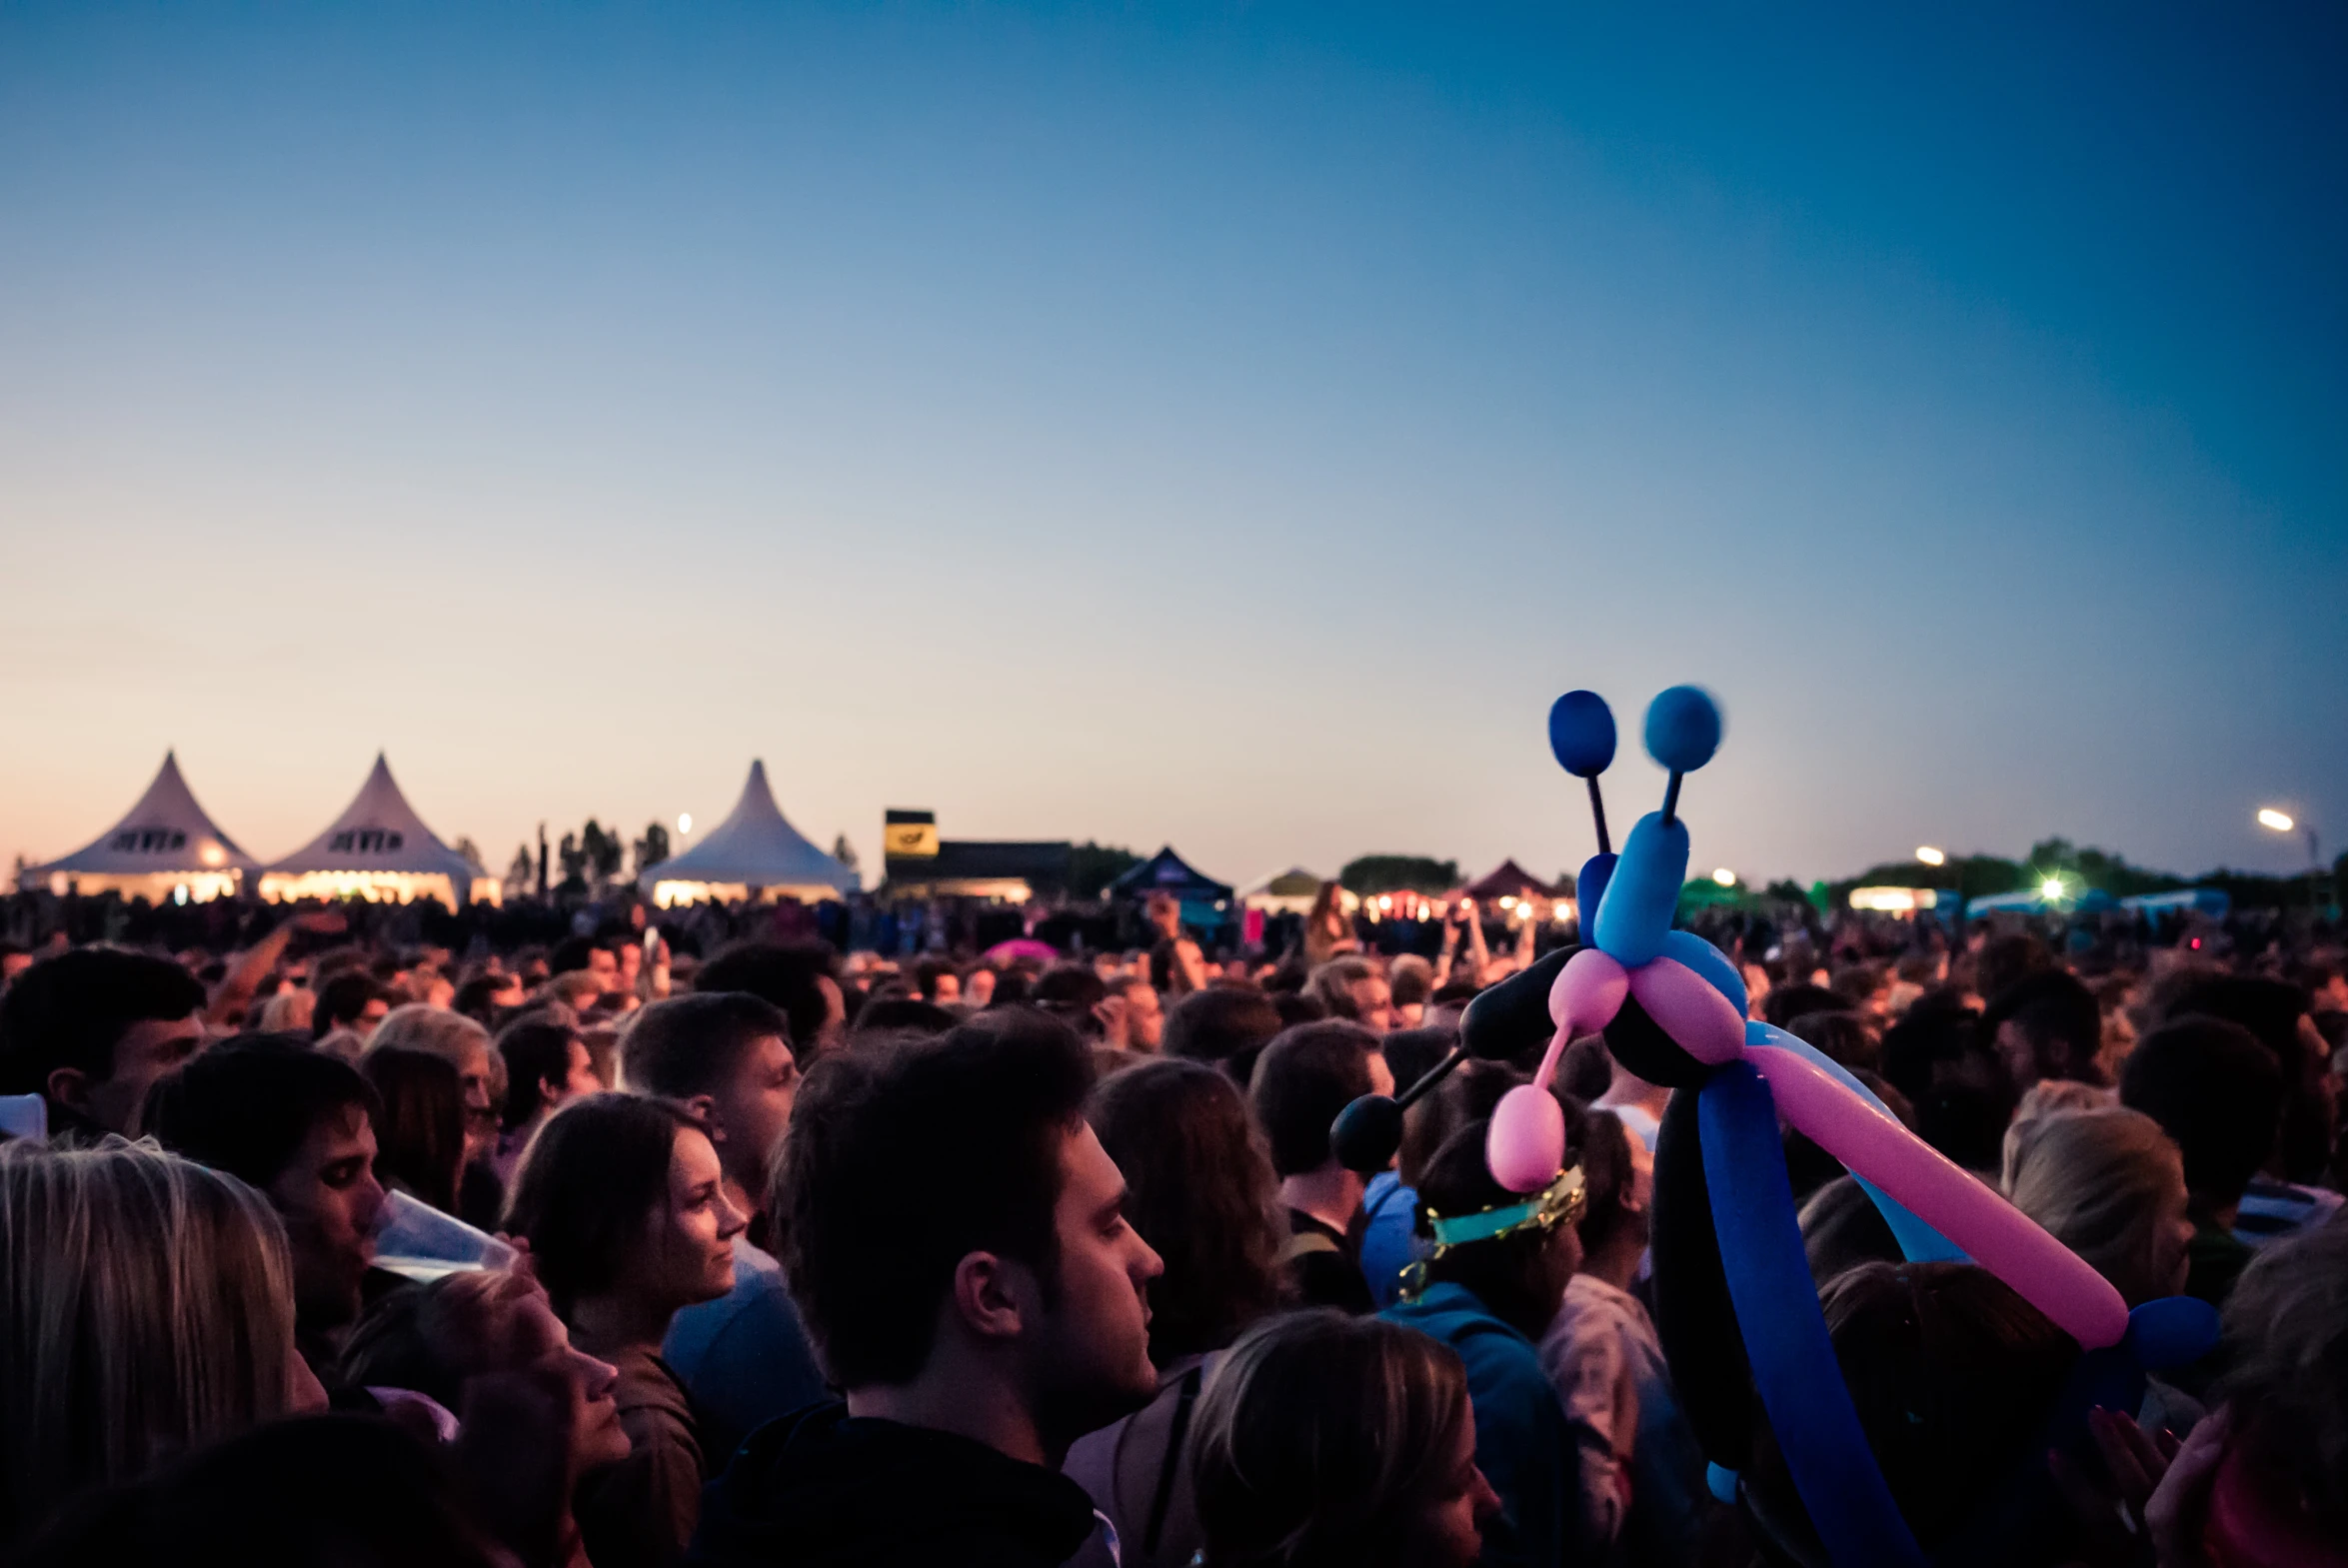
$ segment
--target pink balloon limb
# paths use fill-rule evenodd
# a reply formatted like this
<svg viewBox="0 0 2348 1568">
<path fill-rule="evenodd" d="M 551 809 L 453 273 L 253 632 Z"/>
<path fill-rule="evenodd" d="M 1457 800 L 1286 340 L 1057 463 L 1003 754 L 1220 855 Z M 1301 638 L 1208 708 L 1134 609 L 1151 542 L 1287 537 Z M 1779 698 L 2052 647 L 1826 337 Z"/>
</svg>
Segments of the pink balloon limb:
<svg viewBox="0 0 2348 1568">
<path fill-rule="evenodd" d="M 2128 1312 L 2120 1292 L 2095 1270 L 1978 1179 L 1872 1108 L 1825 1072 L 1790 1050 L 1758 1049 L 1743 1058 L 1763 1074 L 1784 1117 L 1851 1170 L 1867 1178 L 2014 1289 L 2088 1350 L 2114 1345 L 2127 1333 Z"/>
<path fill-rule="evenodd" d="M 1746 1019 L 1726 997 L 1699 973 L 1672 959 L 1662 956 L 1629 972 L 1629 989 L 1656 1024 L 1694 1058 L 1715 1065 L 1737 1059 L 1744 1051 Z"/>
<path fill-rule="evenodd" d="M 1494 1180 L 1511 1192 L 1537 1191 L 1555 1180 L 1564 1160 L 1566 1131 L 1562 1108 L 1546 1087 L 1521 1085 L 1508 1091 L 1495 1108 L 1487 1128 L 1486 1165 Z"/>
</svg>

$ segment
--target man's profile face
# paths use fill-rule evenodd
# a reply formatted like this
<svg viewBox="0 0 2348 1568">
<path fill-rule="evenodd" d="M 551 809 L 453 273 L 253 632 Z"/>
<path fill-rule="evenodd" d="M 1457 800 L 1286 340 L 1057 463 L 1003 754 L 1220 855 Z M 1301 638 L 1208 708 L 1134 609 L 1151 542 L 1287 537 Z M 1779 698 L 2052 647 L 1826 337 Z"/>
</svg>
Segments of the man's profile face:
<svg viewBox="0 0 2348 1568">
<path fill-rule="evenodd" d="M 587 968 L 605 990 L 614 989 L 619 973 L 619 964 L 614 954 L 607 949 L 597 948 L 589 951 Z"/>
<path fill-rule="evenodd" d="M 1393 1017 L 1389 982 L 1374 974 L 1351 982 L 1348 988 L 1359 1015 L 1359 1021 L 1366 1027 L 1381 1034 L 1392 1027 Z"/>
<path fill-rule="evenodd" d="M 1142 981 L 1134 981 L 1125 988 L 1126 1007 L 1125 1012 L 1127 1042 L 1132 1049 L 1155 1052 L 1161 1048 L 1165 1017 L 1161 997 L 1155 985 Z"/>
<path fill-rule="evenodd" d="M 78 1092 L 55 1095 L 106 1130 L 137 1137 L 140 1111 L 151 1084 L 191 1058 L 203 1046 L 203 1028 L 196 1014 L 178 1019 L 144 1019 L 133 1023 L 119 1036 L 112 1051 L 112 1072 L 102 1081 L 79 1080 Z"/>
<path fill-rule="evenodd" d="M 765 1035 L 744 1050 L 731 1077 L 712 1101 L 713 1118 L 725 1139 L 720 1151 L 729 1174 L 744 1187 L 753 1202 L 764 1202 L 767 1176 L 788 1125 L 801 1077 L 793 1050 L 779 1035 Z"/>
<path fill-rule="evenodd" d="M 361 1282 L 375 1255 L 374 1237 L 386 1199 L 372 1169 L 378 1146 L 366 1111 L 357 1105 L 337 1107 L 314 1122 L 290 1161 L 268 1185 L 267 1195 L 285 1222 L 293 1262 L 297 1318 L 304 1330 L 336 1327 L 355 1319 L 361 1306 Z"/>
<path fill-rule="evenodd" d="M 1157 1389 L 1157 1372 L 1149 1356 L 1147 1285 L 1164 1271 L 1164 1263 L 1124 1217 L 1126 1181 L 1089 1125 L 1081 1124 L 1061 1143 L 1062 1188 L 1055 1215 L 1059 1256 L 1052 1298 L 1034 1348 L 1039 1422 L 1071 1438 L 1147 1403 Z"/>
</svg>

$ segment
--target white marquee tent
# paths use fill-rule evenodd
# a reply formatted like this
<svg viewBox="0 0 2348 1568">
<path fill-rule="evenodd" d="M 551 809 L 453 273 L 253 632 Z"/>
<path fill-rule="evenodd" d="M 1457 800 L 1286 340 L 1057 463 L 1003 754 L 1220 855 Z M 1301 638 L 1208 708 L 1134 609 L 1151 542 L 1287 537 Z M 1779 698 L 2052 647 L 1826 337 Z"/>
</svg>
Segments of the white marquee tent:
<svg viewBox="0 0 2348 1568">
<path fill-rule="evenodd" d="M 73 890 L 92 895 L 108 891 L 160 901 L 180 895 L 199 900 L 236 892 L 243 878 L 259 869 L 258 863 L 218 828 L 194 797 L 181 773 L 174 754 L 170 752 L 144 794 L 110 830 L 78 851 L 21 873 L 19 885 L 28 889 L 44 886 L 61 895 Z"/>
<path fill-rule="evenodd" d="M 754 761 L 741 795 L 730 813 L 698 843 L 678 855 L 645 869 L 638 883 L 659 906 L 710 899 L 729 901 L 752 897 L 821 899 L 858 888 L 857 875 L 802 835 L 782 814 L 771 790 L 763 762 Z"/>
<path fill-rule="evenodd" d="M 470 898 L 498 902 L 502 889 L 497 879 L 483 874 L 434 835 L 407 801 L 381 753 L 358 794 L 326 830 L 308 844 L 263 869 L 258 889 L 263 898 L 278 899 L 362 897 L 371 901 L 408 902 L 420 896 L 437 896 L 453 908 Z"/>
</svg>

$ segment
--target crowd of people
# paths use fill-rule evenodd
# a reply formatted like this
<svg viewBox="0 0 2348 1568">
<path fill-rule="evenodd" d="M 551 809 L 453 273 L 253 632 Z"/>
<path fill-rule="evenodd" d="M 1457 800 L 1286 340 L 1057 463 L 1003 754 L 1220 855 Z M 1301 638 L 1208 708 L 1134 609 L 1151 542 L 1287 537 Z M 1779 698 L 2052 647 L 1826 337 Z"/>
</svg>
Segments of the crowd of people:
<svg viewBox="0 0 2348 1568">
<path fill-rule="evenodd" d="M 1330 1129 L 1349 1102 L 1417 1080 L 1454 1048 L 1465 1007 L 1571 929 L 1453 922 L 1395 953 L 1324 900 L 1278 946 L 1220 949 L 1161 903 L 1135 946 L 1075 956 L 852 952 L 762 933 L 721 941 L 638 908 L 608 910 L 555 942 L 452 947 L 356 938 L 344 910 L 308 907 L 225 952 L 66 939 L 1 947 L 0 1561 L 754 1568 L 758 1565 L 1727 1565 L 1824 1562 L 1765 1428 L 1738 1487 L 1720 1488 L 1688 1426 L 1682 1379 L 1743 1373 L 1665 1359 L 1650 1268 L 1655 1146 L 1672 1091 L 1629 1073 L 1597 1036 L 1570 1043 L 1557 1084 L 1570 1168 L 1528 1201 L 1485 1168 L 1487 1120 L 1549 1042 L 1463 1066 L 1410 1106 L 1390 1169 L 1346 1169 Z M 2184 1292 L 2220 1309 L 2219 1346 L 2049 1452 L 2049 1406 L 2080 1348 L 2003 1283 L 1965 1262 L 1911 1263 L 1851 1175 L 1796 1131 L 1782 1139 L 1812 1276 L 1864 1432 L 1906 1523 L 1935 1560 L 2225 1567 L 2348 1563 L 2347 971 L 2330 925 L 2071 929 L 1715 916 L 1700 927 L 1742 970 L 1753 1011 L 1840 1062 L 1933 1147 L 1995 1189 L 2139 1304 Z M 479 1236 L 489 1266 L 417 1260 L 378 1243 L 417 1213 Z"/>
</svg>

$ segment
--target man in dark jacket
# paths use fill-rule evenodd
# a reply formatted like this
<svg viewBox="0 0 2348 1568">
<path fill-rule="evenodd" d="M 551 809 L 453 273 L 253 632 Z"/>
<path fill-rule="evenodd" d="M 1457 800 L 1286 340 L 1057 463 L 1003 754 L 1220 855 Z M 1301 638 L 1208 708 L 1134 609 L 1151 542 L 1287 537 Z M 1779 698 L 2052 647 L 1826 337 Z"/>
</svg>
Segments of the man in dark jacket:
<svg viewBox="0 0 2348 1568">
<path fill-rule="evenodd" d="M 827 1375 L 847 1398 L 761 1427 L 707 1492 L 690 1562 L 717 1566 L 959 1564 L 1041 1568 L 1066 1562 L 1100 1526 L 1087 1493 L 1058 1469 L 1072 1440 L 1146 1403 L 1157 1387 L 1148 1352 L 1147 1284 L 1164 1266 L 1122 1216 L 1125 1183 L 1081 1114 L 1092 1078 L 1090 1058 L 1072 1030 L 1035 1012 L 1010 1008 L 936 1038 L 827 1059 L 807 1077 L 784 1140 L 773 1219 L 775 1248 Z"/>
</svg>

